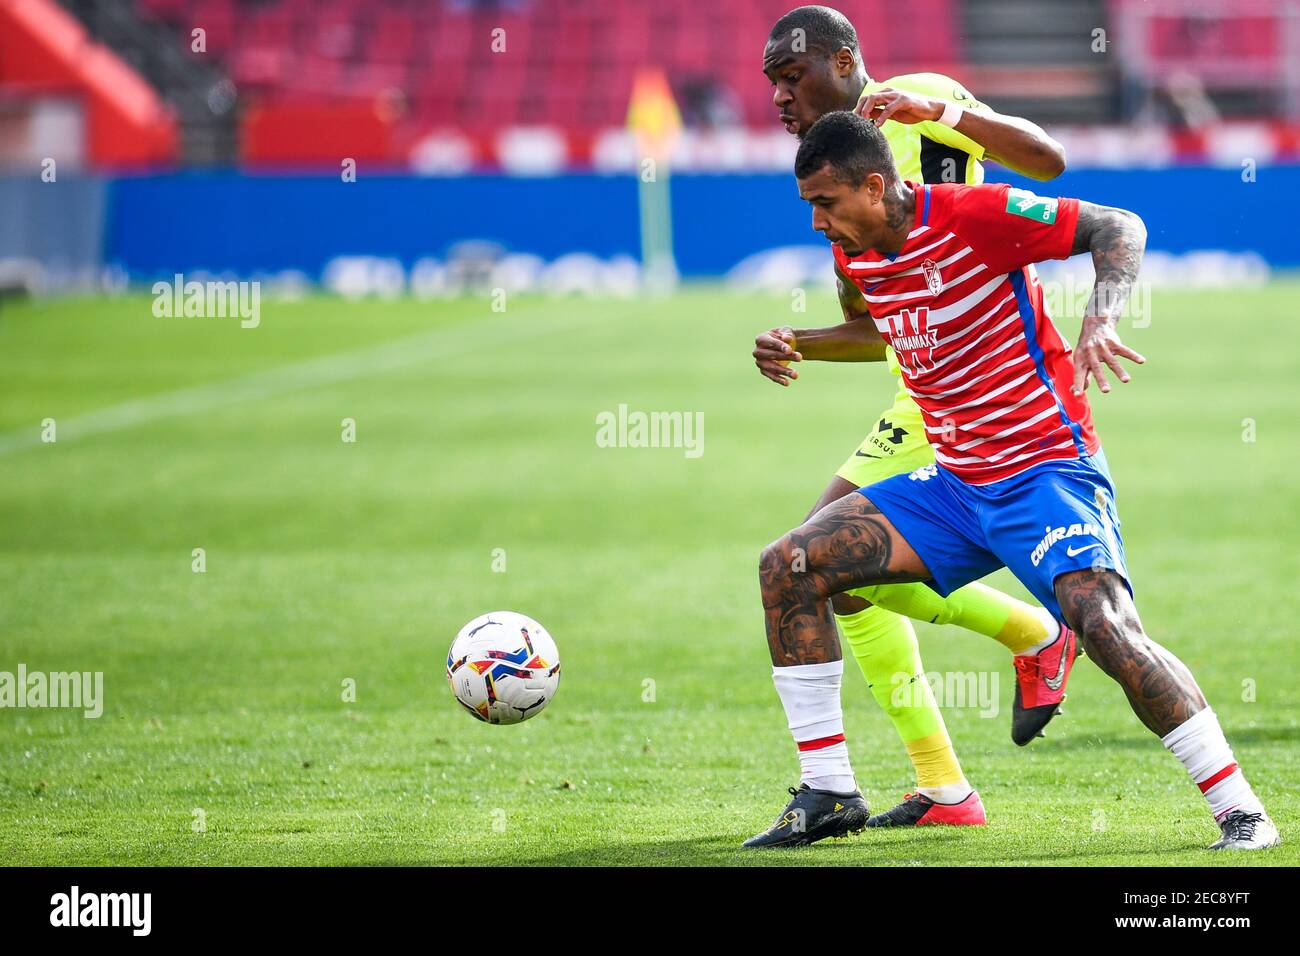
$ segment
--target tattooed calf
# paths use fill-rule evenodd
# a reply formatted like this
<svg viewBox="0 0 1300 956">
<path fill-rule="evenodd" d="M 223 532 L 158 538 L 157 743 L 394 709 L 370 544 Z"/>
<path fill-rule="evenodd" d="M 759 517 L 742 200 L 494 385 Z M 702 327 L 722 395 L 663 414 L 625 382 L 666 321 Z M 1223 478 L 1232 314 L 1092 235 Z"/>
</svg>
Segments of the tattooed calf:
<svg viewBox="0 0 1300 956">
<path fill-rule="evenodd" d="M 1154 733 L 1164 736 L 1208 705 L 1190 672 L 1175 655 L 1149 639 L 1144 632 L 1131 596 L 1121 576 L 1110 570 L 1082 570 L 1061 575 L 1055 582 L 1056 594 L 1067 622 L 1079 634 L 1088 657 L 1123 688 L 1136 715 Z"/>
</svg>

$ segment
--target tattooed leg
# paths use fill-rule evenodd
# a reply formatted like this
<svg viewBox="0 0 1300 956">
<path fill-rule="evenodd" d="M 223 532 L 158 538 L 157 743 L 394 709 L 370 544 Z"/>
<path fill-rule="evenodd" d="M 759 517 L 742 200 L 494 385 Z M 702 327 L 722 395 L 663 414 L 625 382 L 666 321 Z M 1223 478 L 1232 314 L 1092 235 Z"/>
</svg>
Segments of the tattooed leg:
<svg viewBox="0 0 1300 956">
<path fill-rule="evenodd" d="M 1066 621 L 1081 636 L 1088 656 L 1123 688 L 1135 713 L 1148 729 L 1162 738 L 1208 705 L 1191 673 L 1176 656 L 1148 638 L 1144 632 L 1132 599 L 1121 577 L 1113 571 L 1081 570 L 1062 575 L 1055 581 L 1055 591 Z"/>
<path fill-rule="evenodd" d="M 841 660 L 838 636 L 827 598 L 847 589 L 874 584 L 922 581 L 932 577 L 925 565 L 888 519 L 862 494 L 850 494 L 825 506 L 803 524 L 763 550 L 760 562 L 760 578 L 769 647 L 773 663 L 779 667 Z"/>
<path fill-rule="evenodd" d="M 837 475 L 831 481 L 805 519 L 809 519 L 827 505 L 857 491 L 859 486 Z M 847 615 L 856 613 L 869 607 L 870 603 L 861 597 L 844 593 L 837 593 L 830 598 L 834 614 Z"/>
</svg>

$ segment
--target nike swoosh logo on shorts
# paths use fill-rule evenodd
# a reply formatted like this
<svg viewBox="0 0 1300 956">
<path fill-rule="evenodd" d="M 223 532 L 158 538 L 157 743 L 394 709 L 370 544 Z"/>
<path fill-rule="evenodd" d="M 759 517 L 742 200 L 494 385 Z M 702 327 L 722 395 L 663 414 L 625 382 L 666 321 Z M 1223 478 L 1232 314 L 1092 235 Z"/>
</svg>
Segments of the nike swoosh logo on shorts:
<svg viewBox="0 0 1300 956">
<path fill-rule="evenodd" d="M 1067 557 L 1073 557 L 1090 549 L 1102 547 L 1101 543 L 1096 543 L 1076 549 L 1072 547 L 1067 547 Z"/>
<path fill-rule="evenodd" d="M 855 456 L 857 456 L 880 459 L 882 456 L 861 452 L 860 450 L 855 452 Z"/>
</svg>

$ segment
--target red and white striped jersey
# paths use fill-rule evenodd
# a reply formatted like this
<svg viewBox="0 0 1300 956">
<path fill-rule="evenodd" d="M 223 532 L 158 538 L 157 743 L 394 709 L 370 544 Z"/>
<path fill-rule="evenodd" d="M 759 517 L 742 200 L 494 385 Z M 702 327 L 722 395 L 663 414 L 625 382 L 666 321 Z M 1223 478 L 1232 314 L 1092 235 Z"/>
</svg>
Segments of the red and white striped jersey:
<svg viewBox="0 0 1300 956">
<path fill-rule="evenodd" d="M 920 408 L 937 463 L 970 484 L 981 485 L 1006 479 L 1040 463 L 1096 454 L 1099 447 L 1086 397 L 1072 395 L 1073 368 L 1070 349 L 1048 315 L 1033 262 L 1069 257 L 1078 218 L 1078 200 L 1045 198 L 1003 185 L 911 184 L 916 191 L 916 217 L 903 249 L 892 257 L 872 251 L 850 259 L 837 244 L 833 247 L 837 268 L 861 290 L 878 330 L 895 351 L 907 390 Z"/>
</svg>

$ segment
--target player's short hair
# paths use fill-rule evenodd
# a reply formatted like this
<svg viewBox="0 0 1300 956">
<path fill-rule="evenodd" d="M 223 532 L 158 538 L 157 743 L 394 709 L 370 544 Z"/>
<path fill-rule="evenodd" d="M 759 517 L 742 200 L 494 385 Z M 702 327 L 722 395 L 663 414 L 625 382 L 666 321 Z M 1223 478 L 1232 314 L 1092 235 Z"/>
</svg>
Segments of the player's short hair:
<svg viewBox="0 0 1300 956">
<path fill-rule="evenodd" d="M 856 186 L 862 183 L 871 172 L 881 173 L 887 183 L 892 183 L 898 176 L 889 144 L 881 130 L 872 122 L 850 111 L 834 111 L 824 115 L 813 124 L 800 143 L 795 159 L 795 176 L 801 180 L 830 164 L 832 178 L 838 182 Z"/>
<path fill-rule="evenodd" d="M 769 42 L 790 38 L 795 29 L 802 30 L 806 47 L 831 55 L 845 46 L 860 57 L 859 43 L 855 28 L 843 14 L 829 6 L 807 5 L 793 9 L 778 20 L 769 34 Z"/>
</svg>

